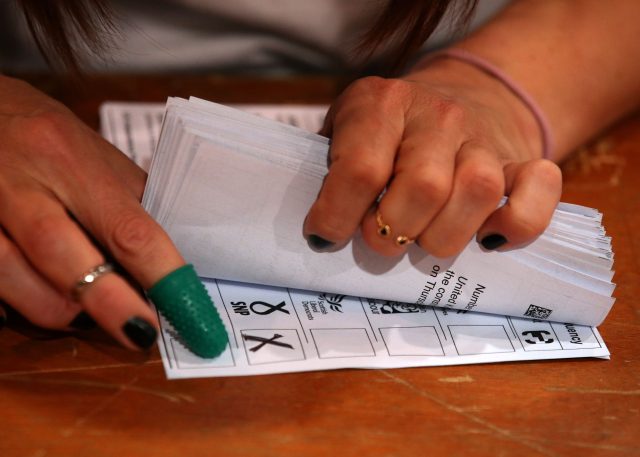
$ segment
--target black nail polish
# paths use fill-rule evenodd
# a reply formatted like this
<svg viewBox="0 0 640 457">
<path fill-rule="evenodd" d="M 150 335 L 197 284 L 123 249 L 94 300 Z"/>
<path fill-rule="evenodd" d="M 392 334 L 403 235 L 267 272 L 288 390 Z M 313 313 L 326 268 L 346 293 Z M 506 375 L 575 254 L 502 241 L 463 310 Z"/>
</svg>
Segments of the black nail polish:
<svg viewBox="0 0 640 457">
<path fill-rule="evenodd" d="M 151 347 L 155 341 L 157 336 L 157 331 L 152 325 L 142 318 L 138 317 L 133 317 L 127 321 L 123 327 L 123 331 L 134 344 L 143 349 L 147 349 Z"/>
<path fill-rule="evenodd" d="M 507 239 L 503 236 L 499 234 L 492 234 L 484 237 L 481 241 L 483 247 L 488 250 L 494 250 L 502 246 L 507 243 Z"/>
<path fill-rule="evenodd" d="M 90 330 L 98 326 L 93 318 L 86 313 L 87 312 L 82 311 L 69 323 L 69 327 L 74 329 L 83 331 L 86 330 Z"/>
<path fill-rule="evenodd" d="M 307 239 L 309 244 L 313 249 L 320 250 L 325 250 L 332 247 L 336 244 L 316 235 L 310 234 Z"/>
</svg>

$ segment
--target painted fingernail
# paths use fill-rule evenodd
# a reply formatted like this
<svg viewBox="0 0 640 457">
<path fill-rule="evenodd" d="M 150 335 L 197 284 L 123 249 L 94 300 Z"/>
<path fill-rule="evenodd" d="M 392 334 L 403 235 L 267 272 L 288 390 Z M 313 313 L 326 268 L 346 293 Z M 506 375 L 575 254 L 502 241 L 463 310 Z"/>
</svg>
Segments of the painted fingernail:
<svg viewBox="0 0 640 457">
<path fill-rule="evenodd" d="M 481 243 L 484 248 L 488 250 L 494 250 L 502 246 L 507 243 L 507 239 L 503 235 L 497 234 L 486 235 L 483 239 L 482 237 Z"/>
<path fill-rule="evenodd" d="M 223 353 L 228 344 L 228 336 L 224 325 L 212 300 L 191 264 L 181 267 L 168 274 L 147 291 L 148 296 L 160 312 L 169 322 L 177 332 L 183 344 L 196 355 L 206 358 L 216 357 Z"/>
<path fill-rule="evenodd" d="M 151 347 L 155 341 L 157 336 L 157 331 L 151 324 L 144 319 L 139 317 L 133 317 L 126 322 L 123 327 L 123 331 L 132 342 L 141 349 L 147 349 Z"/>
<path fill-rule="evenodd" d="M 87 312 L 82 311 L 69 323 L 69 327 L 74 329 L 83 331 L 86 330 L 90 330 L 98 326 L 93 318 L 86 313 Z"/>
<path fill-rule="evenodd" d="M 336 244 L 334 243 L 314 234 L 312 234 L 307 237 L 307 240 L 310 246 L 311 247 L 316 250 L 325 250 L 332 247 Z"/>
</svg>

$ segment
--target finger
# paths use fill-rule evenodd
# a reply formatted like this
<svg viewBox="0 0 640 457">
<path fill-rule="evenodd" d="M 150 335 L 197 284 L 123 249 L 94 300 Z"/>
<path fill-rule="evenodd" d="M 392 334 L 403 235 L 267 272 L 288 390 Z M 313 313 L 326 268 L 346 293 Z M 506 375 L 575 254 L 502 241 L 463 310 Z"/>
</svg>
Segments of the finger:
<svg viewBox="0 0 640 457">
<path fill-rule="evenodd" d="M 0 299 L 8 303 L 17 311 L 34 324 L 43 327 L 53 329 L 64 329 L 82 310 L 80 305 L 66 298 L 55 289 L 36 272 L 28 263 L 13 243 L 0 229 Z"/>
<path fill-rule="evenodd" d="M 12 192 L 4 189 L 2 202 L 0 202 L 0 221 L 31 265 L 55 287 L 63 296 L 68 296 L 84 273 L 94 267 L 103 263 L 105 259 L 98 250 L 86 237 L 82 231 L 67 215 L 63 207 L 50 196 L 36 190 L 23 188 Z M 121 277 L 115 274 L 109 274 L 91 286 L 89 290 L 80 296 L 80 303 L 95 320 L 125 346 L 132 348 L 148 348 L 154 341 L 158 325 L 156 317 L 143 300 Z"/>
<path fill-rule="evenodd" d="M 54 179 L 48 178 L 54 184 L 52 190 L 56 197 L 75 218 L 124 268 L 128 273 L 146 289 L 150 287 L 167 274 L 185 263 L 170 239 L 156 222 L 144 211 L 139 201 L 144 182 L 145 174 L 125 158 L 112 146 L 101 140 L 97 141 L 93 136 L 79 133 L 72 129 L 68 134 L 73 136 L 73 140 L 59 138 L 59 133 L 49 133 L 54 139 L 52 147 L 58 149 L 44 157 L 44 161 L 50 164 L 51 173 L 57 173 Z M 60 173 L 60 163 L 83 160 L 83 167 L 69 167 L 66 173 Z M 107 162 L 104 158 L 115 154 L 121 159 Z M 74 155 L 77 150 L 83 151 L 79 158 Z M 40 166 L 40 176 L 46 167 Z M 116 172 L 121 169 L 126 171 Z"/>
<path fill-rule="evenodd" d="M 364 215 L 382 191 L 390 178 L 397 149 L 402 137 L 403 127 L 403 107 L 397 102 L 386 102 L 389 106 L 385 107 L 385 103 L 367 96 L 360 98 L 354 96 L 354 102 L 338 108 L 333 116 L 333 133 L 330 153 L 331 165 L 317 199 L 308 213 L 304 227 L 304 233 L 310 241 L 316 240 L 327 241 L 325 245 L 344 242 L 350 238 L 357 229 Z"/>
<path fill-rule="evenodd" d="M 519 246 L 532 241 L 544 231 L 548 225 L 561 196 L 562 186 L 562 176 L 559 167 L 551 161 L 540 159 L 527 162 L 507 165 L 504 169 L 506 181 L 506 192 L 509 197 L 505 205 L 495 211 L 479 229 L 477 239 L 486 249 L 507 249 Z"/>
<path fill-rule="evenodd" d="M 94 132 L 92 133 L 97 136 L 97 141 L 104 142 L 104 149 L 108 151 L 108 158 L 107 162 L 113 171 L 120 179 L 124 185 L 134 196 L 137 201 L 141 201 L 147 177 L 147 173 L 128 157 Z"/>
<path fill-rule="evenodd" d="M 95 186 L 83 195 L 78 195 L 67 204 L 78 220 L 117 261 L 144 289 L 149 289 L 159 280 L 186 263 L 164 230 L 145 211 L 134 197 L 106 179 L 102 179 L 99 187 Z M 104 202 L 98 209 L 86 194 L 99 195 L 98 201 Z"/>
<path fill-rule="evenodd" d="M 94 189 L 96 194 L 102 191 L 100 211 L 92 210 L 91 202 L 84 201 L 80 207 L 77 200 L 68 206 L 75 209 L 77 218 L 127 271 L 135 280 L 148 290 L 152 299 L 158 308 L 181 335 L 186 346 L 196 354 L 205 357 L 214 357 L 220 354 L 227 345 L 227 334 L 211 299 L 192 268 L 182 268 L 185 262 L 167 235 L 130 194 L 121 192 L 118 187 L 110 187 L 102 180 L 103 187 Z M 117 287 L 113 281 L 123 279 L 109 274 L 104 280 L 95 284 L 85 295 L 89 301 L 127 302 L 129 289 Z M 133 340 L 139 337 L 141 342 L 152 342 L 155 336 L 142 313 L 124 323 L 124 331 Z M 92 312 L 96 320 L 109 317 L 98 314 L 105 310 L 97 309 Z M 168 283 L 160 280 L 168 276 L 172 279 Z M 105 321 L 106 325 L 113 325 L 116 321 Z M 119 331 L 114 327 L 110 327 L 113 332 Z"/>
<path fill-rule="evenodd" d="M 486 149 L 466 143 L 458 154 L 452 192 L 444 208 L 440 211 L 422 234 L 418 238 L 419 245 L 429 253 L 441 258 L 455 255 L 461 252 L 487 218 L 496 208 L 504 194 L 505 185 L 502 165 L 494 154 L 489 153 Z"/>
<path fill-rule="evenodd" d="M 186 263 L 168 237 L 143 209 L 138 200 L 141 187 L 137 190 L 129 185 L 131 180 L 136 181 L 135 174 L 126 176 L 115 172 L 120 166 L 114 162 L 105 164 L 105 159 L 114 148 L 103 141 L 96 141 L 95 137 L 86 133 L 86 127 L 74 127 L 65 119 L 52 118 L 39 119 L 46 141 L 46 152 L 39 156 L 37 175 L 45 188 L 51 189 L 55 196 L 87 232 L 123 266 L 130 276 L 146 289 L 150 288 L 162 278 Z M 98 300 L 94 294 L 85 294 L 92 299 L 83 303 L 101 325 L 111 330 L 120 341 L 125 341 L 123 335 L 142 338 L 135 343 L 142 347 L 152 344 L 151 336 L 158 323 L 155 316 L 132 288 L 116 275 L 109 275 L 99 285 L 91 286 L 92 291 L 106 288 L 103 300 Z M 108 306 L 108 310 L 116 306 L 118 311 L 110 319 L 99 305 L 117 299 L 119 303 Z M 175 296 L 165 297 L 168 301 L 183 302 L 185 297 L 175 292 Z M 85 266 L 83 272 L 98 264 L 78 263 Z M 130 315 L 129 320 L 122 322 L 127 310 Z M 191 321 L 192 330 L 198 326 L 198 322 Z M 130 319 L 134 319 L 134 327 L 130 327 Z M 45 173 L 47 169 L 51 170 L 48 177 Z M 42 148 L 41 144 L 29 145 Z M 202 332 L 193 333 L 202 336 Z"/>
<path fill-rule="evenodd" d="M 26 124 L 20 127 L 25 131 L 36 131 L 40 133 L 26 139 L 23 146 L 28 150 L 40 151 L 39 160 L 34 163 L 32 173 L 73 215 L 80 224 L 106 248 L 114 250 L 113 254 L 129 273 L 147 289 L 158 280 L 184 263 L 176 249 L 161 229 L 144 211 L 140 205 L 139 200 L 144 183 L 145 174 L 127 159 L 114 147 L 96 136 L 88 127 L 64 114 L 31 117 Z"/>
<path fill-rule="evenodd" d="M 383 255 L 398 255 L 405 251 L 406 245 L 401 245 L 402 236 L 413 240 L 423 231 L 448 200 L 451 190 L 454 170 L 455 154 L 460 145 L 450 135 L 444 135 L 437 131 L 425 128 L 429 123 L 429 119 L 423 118 L 415 126 L 409 125 L 399 151 L 394 171 L 394 176 L 378 206 L 380 221 L 373 212 L 364 219 L 362 226 L 363 237 L 369 246 Z M 389 225 L 391 234 L 382 237 L 379 232 L 379 222 Z"/>
</svg>

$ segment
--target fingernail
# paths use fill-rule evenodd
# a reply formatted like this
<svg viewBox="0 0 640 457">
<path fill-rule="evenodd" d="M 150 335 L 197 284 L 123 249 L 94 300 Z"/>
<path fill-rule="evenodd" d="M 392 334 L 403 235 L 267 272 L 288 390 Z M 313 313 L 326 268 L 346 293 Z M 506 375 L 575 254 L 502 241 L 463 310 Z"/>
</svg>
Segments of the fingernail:
<svg viewBox="0 0 640 457">
<path fill-rule="evenodd" d="M 484 237 L 481 241 L 483 247 L 488 250 L 494 250 L 502 246 L 507 243 L 507 239 L 503 236 L 499 234 L 492 234 Z"/>
<path fill-rule="evenodd" d="M 226 348 L 228 341 L 227 332 L 214 304 L 206 289 L 200 280 L 192 265 L 185 265 L 170 273 L 155 284 L 147 293 L 149 297 L 163 316 L 168 320 L 180 336 L 182 343 L 196 355 L 206 358 L 218 357 Z"/>
<path fill-rule="evenodd" d="M 127 321 L 123 327 L 123 331 L 132 342 L 141 349 L 147 349 L 151 347 L 155 341 L 157 336 L 157 331 L 151 324 L 142 318 L 138 317 L 133 317 Z"/>
<path fill-rule="evenodd" d="M 308 244 L 314 249 L 317 250 L 325 250 L 332 247 L 336 244 L 334 243 L 314 234 L 312 234 L 307 237 Z"/>
<path fill-rule="evenodd" d="M 69 327 L 74 329 L 83 331 L 86 330 L 90 330 L 98 326 L 93 318 L 86 313 L 87 312 L 82 311 L 69 323 Z"/>
</svg>

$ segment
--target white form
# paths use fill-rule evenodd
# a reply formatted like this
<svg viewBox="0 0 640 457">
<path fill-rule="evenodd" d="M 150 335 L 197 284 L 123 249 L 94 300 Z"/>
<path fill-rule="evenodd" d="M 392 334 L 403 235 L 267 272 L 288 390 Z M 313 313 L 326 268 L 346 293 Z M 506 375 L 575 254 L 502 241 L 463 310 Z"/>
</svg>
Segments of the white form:
<svg viewBox="0 0 640 457">
<path fill-rule="evenodd" d="M 473 239 L 458 255 L 447 258 L 435 258 L 415 245 L 408 246 L 406 255 L 392 258 L 383 257 L 368 248 L 359 230 L 345 246 L 320 254 L 309 245 L 302 233 L 303 222 L 321 187 L 326 172 L 329 139 L 306 130 L 205 100 L 169 98 L 160 136 L 152 158 L 142 204 L 148 212 L 165 230 L 201 277 L 389 300 L 487 313 L 596 326 L 602 322 L 615 302 L 611 295 L 616 285 L 610 282 L 613 264 L 611 244 L 602 225 L 602 215 L 595 209 L 560 203 L 554 211 L 549 228 L 533 242 L 519 249 L 507 252 L 486 251 Z"/>
<path fill-rule="evenodd" d="M 159 343 L 167 376 L 171 378 L 248 375 L 344 368 L 389 368 L 583 357 L 608 357 L 609 353 L 596 328 L 592 327 L 420 306 L 384 300 L 376 300 L 340 295 L 206 279 L 205 284 L 229 332 L 230 344 L 222 356 L 212 360 L 198 358 L 184 348 L 170 326 L 161 318 L 162 331 Z M 165 105 L 109 102 L 101 106 L 102 134 L 146 170 L 149 166 L 154 146 L 158 138 Z M 326 106 L 257 105 L 241 107 L 255 114 L 315 131 L 321 126 Z"/>
</svg>

